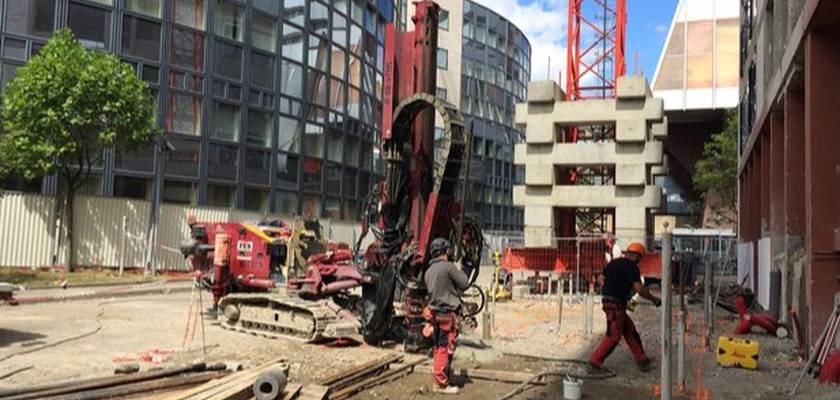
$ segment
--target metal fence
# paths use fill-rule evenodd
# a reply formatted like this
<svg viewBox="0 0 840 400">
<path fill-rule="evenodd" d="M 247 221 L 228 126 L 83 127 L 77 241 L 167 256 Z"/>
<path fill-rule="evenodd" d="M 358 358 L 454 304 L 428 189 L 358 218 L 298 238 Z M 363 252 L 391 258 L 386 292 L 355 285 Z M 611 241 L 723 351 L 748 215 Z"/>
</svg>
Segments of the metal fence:
<svg viewBox="0 0 840 400">
<path fill-rule="evenodd" d="M 492 231 L 484 233 L 489 248 L 483 256 L 483 264 L 488 265 L 493 263 L 492 257 L 494 253 L 499 252 L 501 267 L 510 272 L 520 271 L 538 276 L 568 276 L 573 282 L 573 291 L 586 290 L 587 284 L 595 280 L 608 261 L 621 255 L 621 250 L 615 243 L 625 243 L 620 238 L 610 234 L 551 238 L 552 247 L 526 247 L 523 233 L 519 231 L 507 232 Z M 731 235 L 720 235 L 698 234 L 688 232 L 674 235 L 672 253 L 674 275 L 670 278 L 676 281 L 681 271 L 685 283 L 690 284 L 703 274 L 707 264 L 711 263 L 717 279 L 736 275 L 736 238 Z M 645 279 L 661 280 L 661 236 L 649 236 L 645 241 L 648 251 L 639 264 L 642 275 Z"/>
</svg>

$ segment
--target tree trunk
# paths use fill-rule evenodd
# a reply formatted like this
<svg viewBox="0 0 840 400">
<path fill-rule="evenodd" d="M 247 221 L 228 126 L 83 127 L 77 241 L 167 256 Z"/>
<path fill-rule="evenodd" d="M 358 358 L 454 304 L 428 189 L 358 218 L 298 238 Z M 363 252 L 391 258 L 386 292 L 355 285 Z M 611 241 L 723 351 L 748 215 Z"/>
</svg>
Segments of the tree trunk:
<svg viewBox="0 0 840 400">
<path fill-rule="evenodd" d="M 64 192 L 65 197 L 64 201 L 66 208 L 63 218 L 67 234 L 67 254 L 66 258 L 67 262 L 65 267 L 67 272 L 72 272 L 75 265 L 75 247 L 74 224 L 74 204 L 76 188 L 75 187 L 75 183 L 68 183 L 68 187 Z"/>
</svg>

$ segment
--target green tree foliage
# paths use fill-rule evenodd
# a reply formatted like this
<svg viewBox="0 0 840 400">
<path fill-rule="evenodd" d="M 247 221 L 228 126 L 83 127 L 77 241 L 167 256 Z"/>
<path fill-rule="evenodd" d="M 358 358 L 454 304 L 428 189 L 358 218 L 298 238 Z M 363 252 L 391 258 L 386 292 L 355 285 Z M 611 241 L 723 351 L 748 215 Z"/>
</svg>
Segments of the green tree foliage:
<svg viewBox="0 0 840 400">
<path fill-rule="evenodd" d="M 90 175 L 91 168 L 101 164 L 106 148 L 118 152 L 132 153 L 152 146 L 160 132 L 156 127 L 154 102 L 148 85 L 137 77 L 132 67 L 111 54 L 85 49 L 68 28 L 56 32 L 48 43 L 24 66 L 17 70 L 16 77 L 7 84 L 3 92 L 2 105 L 2 124 L 5 132 L 0 138 L 0 170 L 29 179 L 36 179 L 56 174 L 61 182 L 60 198 L 65 208 L 63 215 L 69 238 L 67 267 L 73 267 L 73 200 L 76 192 Z"/>
<path fill-rule="evenodd" d="M 734 111 L 730 111 L 727 116 L 726 128 L 721 132 L 712 136 L 704 145 L 702 156 L 695 165 L 695 173 L 693 178 L 695 189 L 703 193 L 704 200 L 711 200 L 709 205 L 712 211 L 715 222 L 719 224 L 731 224 L 737 222 L 738 174 L 738 114 Z"/>
</svg>

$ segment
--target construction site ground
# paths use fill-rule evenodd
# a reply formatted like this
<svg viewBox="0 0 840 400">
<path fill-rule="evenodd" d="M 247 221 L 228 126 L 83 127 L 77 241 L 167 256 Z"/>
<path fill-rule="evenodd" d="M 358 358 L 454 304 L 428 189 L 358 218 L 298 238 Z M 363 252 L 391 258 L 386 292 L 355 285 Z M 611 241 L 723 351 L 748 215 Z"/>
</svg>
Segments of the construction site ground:
<svg viewBox="0 0 840 400">
<path fill-rule="evenodd" d="M 302 383 L 316 382 L 339 371 L 397 352 L 399 348 L 382 349 L 366 346 L 335 347 L 259 337 L 225 330 L 208 320 L 203 333 L 208 348 L 206 355 L 201 351 L 202 335 L 200 324 L 194 330 L 188 329 L 188 317 L 195 293 L 181 291 L 163 294 L 128 296 L 0 307 L 0 377 L 26 367 L 31 368 L 0 380 L 0 387 L 23 386 L 68 379 L 109 375 L 120 364 L 138 362 L 142 369 L 180 365 L 195 361 L 239 363 L 252 367 L 275 357 L 284 357 L 291 362 L 291 378 Z M 488 348 L 478 348 L 479 332 L 467 333 L 456 354 L 455 367 L 528 373 L 557 370 L 579 375 L 585 373 L 582 365 L 524 358 L 514 354 L 536 355 L 547 358 L 585 359 L 604 331 L 605 323 L 599 305 L 595 306 L 593 336 L 583 335 L 583 304 L 570 299 L 564 306 L 562 324 L 558 327 L 558 304 L 552 299 L 530 299 L 497 304 L 495 308 L 495 327 Z M 687 395 L 674 398 L 751 399 L 839 399 L 840 391 L 835 387 L 818 387 L 813 379 L 807 377 L 799 396 L 793 397 L 787 394 L 794 384 L 803 364 L 795 355 L 795 342 L 757 334 L 750 336 L 761 343 L 759 371 L 718 367 L 711 352 L 700 352 L 699 304 L 690 306 L 691 322 L 687 355 Z M 637 371 L 626 345 L 621 344 L 605 365 L 618 374 L 613 379 L 584 381 L 584 399 L 655 399 L 660 369 L 645 373 Z M 358 393 L 358 399 L 425 399 L 452 398 L 431 393 L 431 377 L 426 373 L 415 372 L 401 379 Z M 632 314 L 649 354 L 661 361 L 659 339 L 660 323 L 659 310 L 644 304 Z M 516 384 L 474 380 L 454 382 L 463 387 L 460 399 L 497 399 L 515 388 Z M 531 388 L 515 399 L 562 399 L 563 388 L 559 378 L 549 378 L 548 384 Z M 734 327 L 734 315 L 718 318 L 717 333 Z M 211 304 L 206 292 L 202 298 L 204 308 Z"/>
</svg>

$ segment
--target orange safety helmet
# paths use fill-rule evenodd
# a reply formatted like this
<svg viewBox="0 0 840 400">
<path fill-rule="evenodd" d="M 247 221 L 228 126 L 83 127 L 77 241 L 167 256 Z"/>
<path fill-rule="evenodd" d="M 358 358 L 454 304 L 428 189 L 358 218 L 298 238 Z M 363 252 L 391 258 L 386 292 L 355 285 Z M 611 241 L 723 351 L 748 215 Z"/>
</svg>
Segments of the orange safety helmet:
<svg viewBox="0 0 840 400">
<path fill-rule="evenodd" d="M 625 252 L 630 253 L 636 253 L 642 255 L 646 254 L 646 249 L 644 245 L 640 243 L 636 242 L 633 242 L 628 245 L 625 251 Z"/>
</svg>

